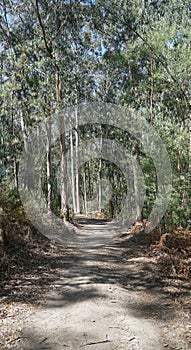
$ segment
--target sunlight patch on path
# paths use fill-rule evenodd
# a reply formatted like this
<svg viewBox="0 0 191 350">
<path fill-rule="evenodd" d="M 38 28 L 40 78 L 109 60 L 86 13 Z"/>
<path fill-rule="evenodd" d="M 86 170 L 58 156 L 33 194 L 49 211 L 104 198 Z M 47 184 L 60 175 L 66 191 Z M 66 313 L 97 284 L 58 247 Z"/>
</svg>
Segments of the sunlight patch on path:
<svg viewBox="0 0 191 350">
<path fill-rule="evenodd" d="M 56 350 L 63 349 L 64 345 L 68 349 L 73 350 L 89 348 L 92 342 L 91 349 L 96 350 L 100 349 L 108 350 L 112 349 L 129 350 L 162 350 L 163 348 L 160 338 L 159 330 L 156 325 L 149 320 L 134 317 L 130 315 L 124 305 L 134 297 L 127 293 L 117 286 L 96 284 L 94 287 L 99 296 L 89 299 L 75 302 L 71 304 L 65 304 L 59 307 L 51 305 L 51 307 L 47 304 L 46 308 L 38 311 L 31 319 L 26 326 L 24 334 L 28 336 L 32 341 L 33 345 L 36 350 L 41 349 L 39 341 L 44 338 L 44 345 L 48 349 Z M 31 349 L 29 343 L 24 349 Z M 32 328 L 32 334 L 29 333 Z"/>
</svg>

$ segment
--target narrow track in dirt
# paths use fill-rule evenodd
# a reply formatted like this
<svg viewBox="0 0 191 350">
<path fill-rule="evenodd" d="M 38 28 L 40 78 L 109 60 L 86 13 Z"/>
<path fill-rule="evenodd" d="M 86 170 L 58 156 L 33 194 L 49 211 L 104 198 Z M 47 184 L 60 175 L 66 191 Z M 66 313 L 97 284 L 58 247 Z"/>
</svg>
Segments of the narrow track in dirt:
<svg viewBox="0 0 191 350">
<path fill-rule="evenodd" d="M 77 217 L 76 221 L 80 227 L 75 231 L 79 239 L 71 244 L 70 253 L 65 260 L 65 265 L 58 280 L 53 282 L 47 295 L 44 305 L 35 311 L 33 315 L 26 319 L 21 331 L 20 339 L 13 349 L 34 350 L 50 349 L 55 350 L 65 349 L 78 350 L 82 349 L 105 350 L 145 350 L 180 349 L 184 350 L 189 349 L 189 344 L 180 335 L 181 330 L 177 330 L 175 326 L 178 317 L 176 307 L 168 292 L 164 290 L 163 280 L 157 275 L 153 261 L 148 255 L 148 246 L 143 233 L 132 234 L 116 228 L 114 223 L 99 219 L 90 219 L 83 217 Z"/>
</svg>

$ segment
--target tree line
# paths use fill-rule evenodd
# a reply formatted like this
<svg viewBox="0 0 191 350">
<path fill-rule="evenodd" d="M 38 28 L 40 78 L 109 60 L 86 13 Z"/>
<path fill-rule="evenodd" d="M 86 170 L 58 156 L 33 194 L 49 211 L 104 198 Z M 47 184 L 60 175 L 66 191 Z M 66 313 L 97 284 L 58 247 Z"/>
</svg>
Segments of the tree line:
<svg viewBox="0 0 191 350">
<path fill-rule="evenodd" d="M 16 194 L 19 187 L 18 172 L 22 150 L 28 153 L 30 135 L 35 129 L 37 139 L 40 135 L 41 122 L 45 122 L 46 155 L 44 159 L 39 181 L 49 209 L 68 220 L 70 207 L 76 212 L 104 211 L 106 215 L 114 217 L 120 212 L 128 191 L 127 182 L 122 171 L 115 163 L 98 157 L 90 159 L 79 165 L 81 143 L 91 140 L 96 144 L 97 140 L 109 139 L 114 140 L 133 154 L 135 161 L 132 165 L 134 188 L 136 194 L 136 161 L 140 163 L 145 183 L 145 199 L 142 208 L 137 207 L 136 219 L 147 218 L 156 199 L 157 185 L 156 170 L 152 160 L 139 141 L 125 130 L 106 125 L 79 125 L 79 118 L 78 106 L 96 103 L 112 104 L 125 107 L 142 115 L 157 131 L 166 146 L 170 158 L 173 175 L 173 189 L 168 209 L 163 219 L 163 225 L 189 227 L 190 212 L 191 130 L 191 65 L 191 36 L 190 32 L 191 8 L 189 1 L 165 0 L 108 1 L 104 0 L 65 1 L 59 0 L 2 0 L 0 6 L 1 23 L 0 28 L 0 62 L 1 66 L 0 81 L 0 149 L 1 159 L 0 176 L 1 186 Z M 63 132 L 53 145 L 51 137 L 54 121 L 54 115 L 71 106 L 74 106 L 73 127 L 68 133 Z M 61 175 L 58 180 L 58 168 Z"/>
</svg>

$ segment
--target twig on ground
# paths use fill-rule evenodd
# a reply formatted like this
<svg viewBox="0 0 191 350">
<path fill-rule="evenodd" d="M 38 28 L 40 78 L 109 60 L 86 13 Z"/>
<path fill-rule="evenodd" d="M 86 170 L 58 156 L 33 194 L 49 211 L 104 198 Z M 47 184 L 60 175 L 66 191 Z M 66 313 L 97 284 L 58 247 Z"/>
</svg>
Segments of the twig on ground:
<svg viewBox="0 0 191 350">
<path fill-rule="evenodd" d="M 37 344 L 39 345 L 46 341 L 48 338 L 47 337 L 45 338 L 41 341 Z"/>
<path fill-rule="evenodd" d="M 89 346 L 98 344 L 111 342 L 111 341 L 107 339 L 107 340 L 100 341 L 96 342 L 91 342 L 84 344 L 79 347 L 82 347 Z"/>
</svg>

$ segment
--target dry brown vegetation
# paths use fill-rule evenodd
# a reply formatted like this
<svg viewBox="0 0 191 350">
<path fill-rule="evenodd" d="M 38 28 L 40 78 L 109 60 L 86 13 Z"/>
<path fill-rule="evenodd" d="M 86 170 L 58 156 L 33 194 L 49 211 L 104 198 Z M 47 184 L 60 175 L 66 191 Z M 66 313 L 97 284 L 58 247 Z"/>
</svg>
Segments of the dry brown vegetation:
<svg viewBox="0 0 191 350">
<path fill-rule="evenodd" d="M 160 265 L 169 273 L 176 277 L 184 278 L 190 281 L 191 275 L 191 231 L 185 230 L 174 230 L 161 234 L 159 230 L 158 231 L 154 230 L 151 234 L 150 239 L 150 247 L 152 254 L 157 256 L 157 260 Z"/>
</svg>

